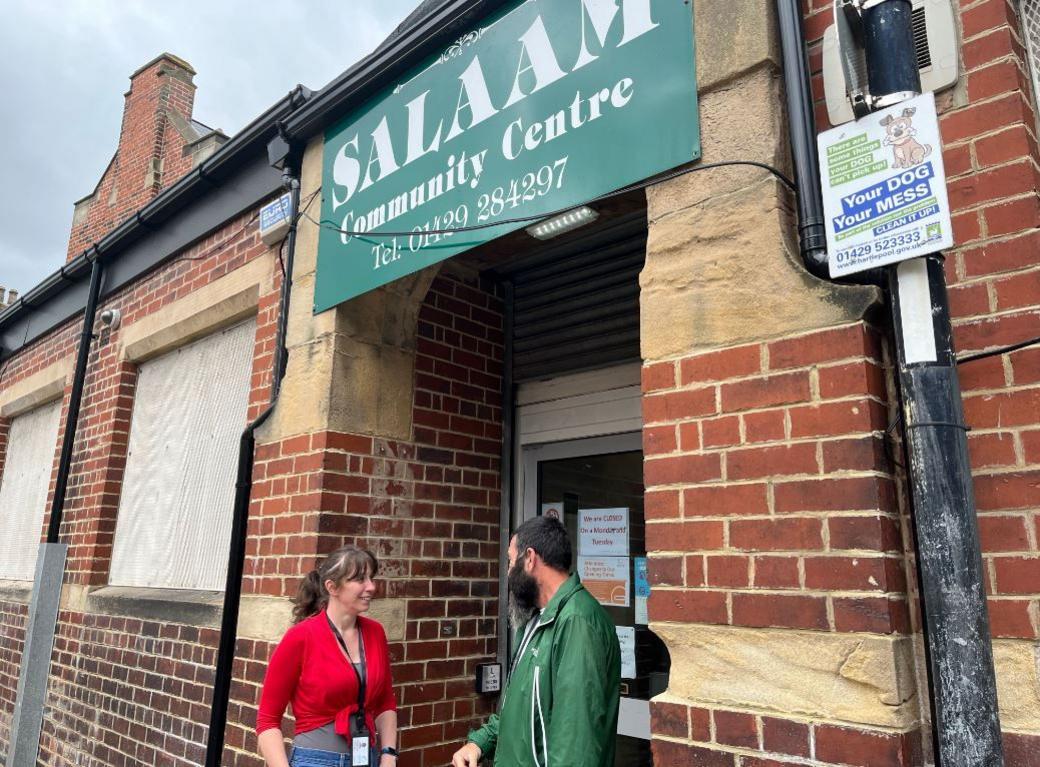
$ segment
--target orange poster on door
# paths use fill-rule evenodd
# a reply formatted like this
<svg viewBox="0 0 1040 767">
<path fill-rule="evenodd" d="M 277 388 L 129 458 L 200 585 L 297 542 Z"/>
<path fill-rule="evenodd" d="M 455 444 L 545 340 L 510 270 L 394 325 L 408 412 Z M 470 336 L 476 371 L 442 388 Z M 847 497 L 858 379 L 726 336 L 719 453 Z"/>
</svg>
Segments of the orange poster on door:
<svg viewBox="0 0 1040 767">
<path fill-rule="evenodd" d="M 625 557 L 578 557 L 579 575 L 584 586 L 600 603 L 606 606 L 628 607 L 630 603 L 629 559 Z"/>
</svg>

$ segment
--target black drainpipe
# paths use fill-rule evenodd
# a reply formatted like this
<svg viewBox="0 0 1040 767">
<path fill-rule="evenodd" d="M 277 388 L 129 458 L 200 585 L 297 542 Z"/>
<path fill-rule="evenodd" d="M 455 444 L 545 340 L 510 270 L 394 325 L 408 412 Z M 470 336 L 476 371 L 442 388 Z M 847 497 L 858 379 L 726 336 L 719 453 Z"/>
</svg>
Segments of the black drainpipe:
<svg viewBox="0 0 1040 767">
<path fill-rule="evenodd" d="M 57 543 L 65 504 L 72 457 L 91 345 L 104 268 L 101 263 L 96 247 L 92 262 L 87 301 L 84 312 L 83 324 L 65 427 L 54 494 L 51 506 L 47 537 L 47 544 Z"/>
<path fill-rule="evenodd" d="M 300 198 L 299 172 L 287 161 L 283 174 L 284 186 L 290 191 L 292 223 L 287 236 L 283 278 L 281 288 L 271 397 L 267 409 L 245 428 L 240 439 L 236 486 L 220 636 L 217 656 L 205 763 L 206 767 L 221 767 L 239 616 L 254 462 L 255 431 L 268 420 L 276 405 L 287 363 L 286 337 L 296 238 L 296 223 Z"/>
<path fill-rule="evenodd" d="M 806 267 L 814 276 L 829 279 L 820 174 L 818 166 L 817 139 L 806 46 L 802 26 L 800 0 L 777 0 L 777 6 L 789 132 L 795 181 L 797 186 L 797 202 L 801 256 Z"/>
</svg>

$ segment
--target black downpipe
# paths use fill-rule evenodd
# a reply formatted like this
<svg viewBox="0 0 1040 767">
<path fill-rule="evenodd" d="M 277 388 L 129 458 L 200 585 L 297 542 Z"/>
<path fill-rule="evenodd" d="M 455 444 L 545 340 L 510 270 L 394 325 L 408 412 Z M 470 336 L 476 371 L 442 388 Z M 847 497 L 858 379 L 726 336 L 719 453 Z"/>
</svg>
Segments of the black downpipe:
<svg viewBox="0 0 1040 767">
<path fill-rule="evenodd" d="M 63 438 L 55 489 L 51 507 L 46 543 L 53 544 L 58 542 L 66 498 L 73 451 L 91 346 L 94 335 L 93 331 L 104 269 L 96 250 L 92 262 L 87 301 L 84 312 L 83 325 L 78 351 L 75 371 Z"/>
<path fill-rule="evenodd" d="M 932 696 L 933 723 L 938 767 L 1002 767 L 1003 756 L 993 659 L 971 469 L 942 254 L 936 254 L 887 268 L 906 444 L 907 467 L 915 533 L 923 619 Z M 921 92 L 912 32 L 910 0 L 884 0 L 863 10 L 863 32 L 872 110 L 892 106 Z M 907 335 L 932 332 L 935 355 L 916 353 L 908 361 L 907 344 L 927 340 Z M 905 311 L 931 318 L 931 329 L 909 328 L 902 323 Z"/>
<path fill-rule="evenodd" d="M 776 0 L 777 7 L 788 120 L 794 174 L 797 187 L 797 202 L 801 256 L 806 267 L 813 275 L 825 279 L 829 277 L 826 246 L 826 239 L 816 137 L 816 129 L 806 46 L 803 32 L 800 0 Z"/>
<path fill-rule="evenodd" d="M 292 281 L 300 190 L 298 175 L 287 165 L 283 175 L 284 183 L 290 190 L 293 221 L 287 236 L 276 340 L 271 400 L 267 408 L 241 433 L 232 524 L 219 644 L 217 656 L 205 763 L 206 767 L 221 767 L 233 669 L 240 606 L 254 463 L 255 431 L 270 418 L 276 404 L 287 363 L 286 336 Z"/>
<path fill-rule="evenodd" d="M 501 484 L 502 490 L 500 512 L 500 551 L 506 551 L 512 534 L 512 516 L 515 482 L 514 471 L 516 452 L 516 392 L 514 372 L 514 346 L 515 312 L 514 283 L 506 280 L 503 284 L 503 336 L 504 340 L 502 368 L 501 407 L 503 427 L 501 453 Z M 499 586 L 498 643 L 497 659 L 506 669 L 511 651 L 507 601 L 504 597 L 507 587 L 508 564 L 505 557 L 500 557 Z"/>
</svg>

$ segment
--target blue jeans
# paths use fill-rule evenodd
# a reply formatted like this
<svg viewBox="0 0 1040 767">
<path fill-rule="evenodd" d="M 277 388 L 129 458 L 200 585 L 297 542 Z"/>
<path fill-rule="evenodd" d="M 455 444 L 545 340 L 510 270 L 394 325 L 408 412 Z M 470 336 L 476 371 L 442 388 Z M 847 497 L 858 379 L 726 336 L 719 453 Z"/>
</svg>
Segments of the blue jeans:
<svg viewBox="0 0 1040 767">
<path fill-rule="evenodd" d="M 352 767 L 351 754 L 342 754 L 318 749 L 302 748 L 293 747 L 290 756 L 290 767 Z M 373 748 L 370 751 L 369 763 L 371 767 L 377 767 L 379 760 L 379 755 L 377 749 Z"/>
</svg>

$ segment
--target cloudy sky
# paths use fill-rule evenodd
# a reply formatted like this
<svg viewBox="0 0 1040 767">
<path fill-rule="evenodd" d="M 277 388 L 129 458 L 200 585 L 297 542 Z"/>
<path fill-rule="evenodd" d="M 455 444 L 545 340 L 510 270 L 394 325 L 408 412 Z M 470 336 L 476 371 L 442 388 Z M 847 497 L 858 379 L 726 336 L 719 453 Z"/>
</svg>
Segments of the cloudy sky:
<svg viewBox="0 0 1040 767">
<path fill-rule="evenodd" d="M 4 104 L 0 109 L 0 210 L 0 286 L 26 291 L 63 264 L 74 202 L 91 192 L 115 150 L 129 74 L 166 50 L 187 60 L 197 72 L 194 118 L 232 135 L 299 83 L 317 90 L 371 50 L 418 4 L 418 0 L 181 0 L 174 2 L 123 0 L 4 0 L 0 39 L 0 69 Z"/>
</svg>

